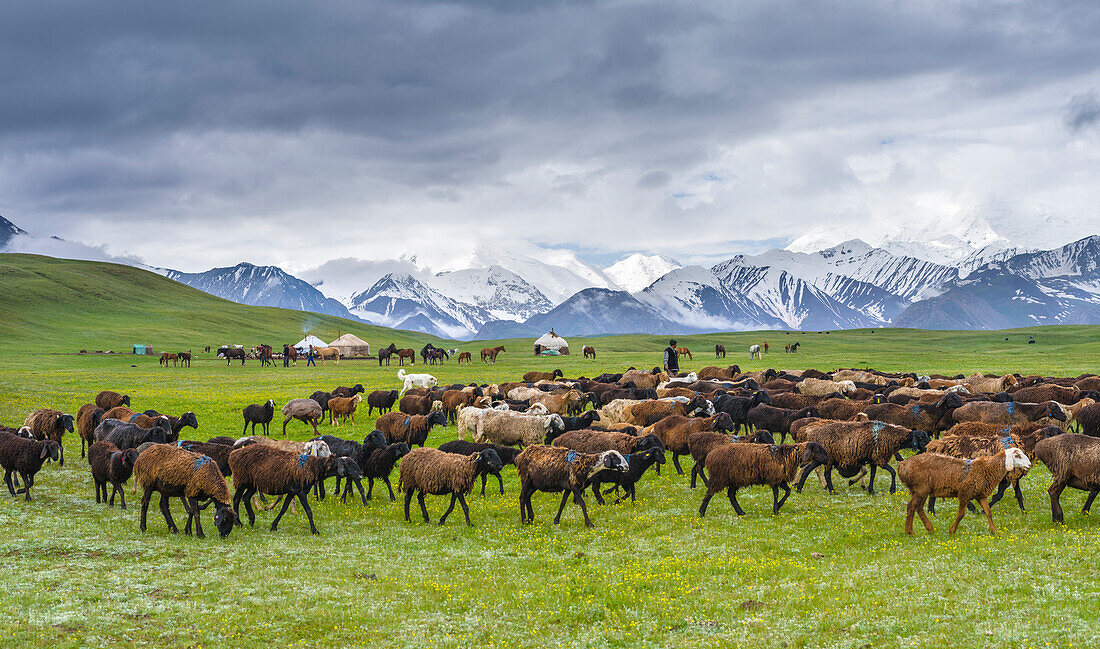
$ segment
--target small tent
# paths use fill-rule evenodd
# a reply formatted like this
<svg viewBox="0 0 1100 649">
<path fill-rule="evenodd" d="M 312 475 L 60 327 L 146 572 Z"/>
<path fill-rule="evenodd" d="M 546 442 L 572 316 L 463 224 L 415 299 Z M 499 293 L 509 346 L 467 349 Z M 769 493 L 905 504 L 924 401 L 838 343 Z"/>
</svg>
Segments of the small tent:
<svg viewBox="0 0 1100 649">
<path fill-rule="evenodd" d="M 313 335 L 308 335 L 296 344 L 293 346 L 300 352 L 308 352 L 309 346 L 311 345 L 318 348 L 324 348 L 330 345 Z"/>
<path fill-rule="evenodd" d="M 536 340 L 534 345 L 536 355 L 546 351 L 553 351 L 560 355 L 569 355 L 569 347 L 567 341 L 552 330 Z"/>
<path fill-rule="evenodd" d="M 370 353 L 370 348 L 369 344 L 351 333 L 343 335 L 329 345 L 338 349 L 342 358 L 362 358 L 369 357 Z"/>
</svg>

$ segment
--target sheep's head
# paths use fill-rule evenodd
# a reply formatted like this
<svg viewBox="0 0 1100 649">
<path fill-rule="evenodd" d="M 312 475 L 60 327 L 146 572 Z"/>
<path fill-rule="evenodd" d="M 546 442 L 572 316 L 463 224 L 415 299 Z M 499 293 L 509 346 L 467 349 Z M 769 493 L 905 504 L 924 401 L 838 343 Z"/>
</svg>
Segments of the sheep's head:
<svg viewBox="0 0 1100 649">
<path fill-rule="evenodd" d="M 1005 467 L 1006 471 L 1010 471 L 1015 468 L 1026 469 L 1031 469 L 1031 463 L 1026 454 L 1021 449 L 1013 447 L 1005 450 Z"/>
<path fill-rule="evenodd" d="M 123 395 L 121 398 L 121 404 L 126 406 L 130 406 L 131 405 L 130 396 L 128 395 Z"/>
<path fill-rule="evenodd" d="M 214 518 L 214 522 L 220 536 L 224 538 L 228 536 L 238 521 L 236 513 L 231 506 L 225 503 L 217 502 Z"/>
<path fill-rule="evenodd" d="M 637 452 L 653 449 L 658 449 L 663 451 L 665 447 L 663 443 L 657 435 L 653 434 L 650 434 L 638 440 L 635 448 Z"/>
<path fill-rule="evenodd" d="M 954 392 L 949 392 L 937 402 L 936 407 L 938 408 L 955 409 L 964 405 L 964 401 L 958 393 Z"/>
<path fill-rule="evenodd" d="M 59 461 L 60 453 L 60 445 L 56 441 L 48 440 L 41 443 L 40 459 L 48 461 Z"/>
<path fill-rule="evenodd" d="M 564 422 L 561 416 L 557 414 L 552 414 L 547 417 L 545 424 L 547 431 L 562 431 L 566 428 Z"/>
<path fill-rule="evenodd" d="M 1046 413 L 1047 417 L 1053 419 L 1064 422 L 1067 420 L 1066 413 L 1060 403 L 1053 401 L 1049 401 L 1047 404 Z"/>
<path fill-rule="evenodd" d="M 68 432 L 74 432 L 74 427 L 73 425 L 74 419 L 72 415 L 64 414 L 58 414 L 56 421 L 56 426 L 58 430 L 62 429 Z"/>
<path fill-rule="evenodd" d="M 268 399 L 265 403 L 266 406 L 273 408 L 276 406 L 275 401 L 272 399 Z"/>
<path fill-rule="evenodd" d="M 183 426 L 189 426 L 196 429 L 198 428 L 197 416 L 193 412 L 189 411 L 180 416 L 180 421 Z"/>
<path fill-rule="evenodd" d="M 825 448 L 818 442 L 808 442 L 803 452 L 802 465 L 817 464 L 827 464 L 829 461 L 829 456 Z"/>
<path fill-rule="evenodd" d="M 410 444 L 403 442 L 398 442 L 387 447 L 387 451 L 392 451 L 397 459 L 406 456 L 411 450 Z"/>
<path fill-rule="evenodd" d="M 488 448 L 481 451 L 476 454 L 478 472 L 498 473 L 504 465 L 498 453 L 493 448 Z"/>
<path fill-rule="evenodd" d="M 629 467 L 628 463 L 623 455 L 617 451 L 613 450 L 609 450 L 601 453 L 598 462 L 594 463 L 589 473 L 589 477 L 595 473 L 602 470 L 622 471 L 625 472 Z"/>
<path fill-rule="evenodd" d="M 765 430 L 755 431 L 750 437 L 748 441 L 752 443 L 767 444 L 771 445 L 775 443 L 773 434 L 769 431 Z"/>
<path fill-rule="evenodd" d="M 429 427 L 437 425 L 442 426 L 446 426 L 446 414 L 441 410 L 434 410 L 427 416 L 427 420 Z"/>
<path fill-rule="evenodd" d="M 359 394 L 355 394 L 352 398 L 352 402 L 357 404 L 362 402 L 362 396 Z"/>
<path fill-rule="evenodd" d="M 734 423 L 730 414 L 726 412 L 721 412 L 716 415 L 712 428 L 715 431 L 723 431 L 728 432 L 734 430 Z"/>
<path fill-rule="evenodd" d="M 376 429 L 364 438 L 363 445 L 372 448 L 382 449 L 386 448 L 387 444 L 385 436 L 381 431 Z"/>
<path fill-rule="evenodd" d="M 926 432 L 919 430 L 911 430 L 904 443 L 904 447 L 912 448 L 920 452 L 924 452 L 927 446 L 931 441 L 930 436 Z"/>
<path fill-rule="evenodd" d="M 556 378 L 561 377 L 563 377 L 563 373 L 561 369 L 555 369 L 552 374 L 552 377 Z"/>
</svg>

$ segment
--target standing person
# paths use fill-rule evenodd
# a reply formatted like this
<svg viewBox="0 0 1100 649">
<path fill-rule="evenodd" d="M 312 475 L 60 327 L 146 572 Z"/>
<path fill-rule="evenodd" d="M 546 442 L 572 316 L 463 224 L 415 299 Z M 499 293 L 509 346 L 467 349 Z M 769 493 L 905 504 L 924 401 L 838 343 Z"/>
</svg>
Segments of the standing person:
<svg viewBox="0 0 1100 649">
<path fill-rule="evenodd" d="M 311 365 L 316 367 L 314 360 L 314 346 L 310 344 L 307 359 L 307 367 Z"/>
<path fill-rule="evenodd" d="M 289 345 L 284 344 L 283 349 L 283 364 L 284 368 L 289 367 Z"/>
<path fill-rule="evenodd" d="M 676 375 L 679 371 L 678 358 L 677 347 L 676 349 L 677 342 L 674 338 L 669 341 L 669 345 L 664 351 L 664 357 L 663 366 L 665 371 L 671 375 Z"/>
</svg>

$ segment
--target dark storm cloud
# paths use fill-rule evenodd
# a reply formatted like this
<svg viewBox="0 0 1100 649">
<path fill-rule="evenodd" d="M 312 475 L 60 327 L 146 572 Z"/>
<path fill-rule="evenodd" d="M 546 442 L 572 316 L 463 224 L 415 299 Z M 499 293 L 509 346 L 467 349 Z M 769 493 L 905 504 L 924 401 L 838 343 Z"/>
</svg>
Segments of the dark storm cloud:
<svg viewBox="0 0 1100 649">
<path fill-rule="evenodd" d="M 1064 119 L 1067 126 L 1071 131 L 1077 132 L 1100 121 L 1100 100 L 1095 89 L 1086 93 L 1075 95 L 1066 106 Z"/>
</svg>

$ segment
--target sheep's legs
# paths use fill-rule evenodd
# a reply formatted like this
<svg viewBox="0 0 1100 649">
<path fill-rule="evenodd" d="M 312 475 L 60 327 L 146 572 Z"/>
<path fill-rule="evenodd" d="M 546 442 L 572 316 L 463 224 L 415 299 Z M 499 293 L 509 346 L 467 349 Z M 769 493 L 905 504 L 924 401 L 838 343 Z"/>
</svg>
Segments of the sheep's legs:
<svg viewBox="0 0 1100 649">
<path fill-rule="evenodd" d="M 410 522 L 410 506 L 413 493 L 412 489 L 406 490 L 404 502 L 405 520 L 406 522 Z"/>
<path fill-rule="evenodd" d="M 170 501 L 169 497 L 162 493 L 160 499 L 160 508 L 163 516 L 168 526 L 170 533 L 178 533 L 178 529 L 172 516 L 170 509 Z"/>
<path fill-rule="evenodd" d="M 710 500 L 717 493 L 718 489 L 708 486 L 707 492 L 704 496 L 699 509 L 699 513 L 700 517 L 704 517 L 707 508 Z"/>
<path fill-rule="evenodd" d="M 115 494 L 117 493 L 120 499 L 120 506 L 124 511 L 126 508 L 124 489 L 122 485 L 115 484 L 113 488 L 110 501 L 110 506 L 113 506 Z M 104 494 L 106 497 L 106 483 L 104 486 Z"/>
<path fill-rule="evenodd" d="M 396 499 L 395 495 L 388 477 L 382 477 L 382 479 L 388 488 L 391 501 L 397 500 Z"/>
<path fill-rule="evenodd" d="M 735 511 L 738 516 L 744 516 L 745 512 L 744 511 L 739 504 L 736 498 L 736 491 L 732 486 L 727 489 L 727 495 L 729 500 Z"/>
<path fill-rule="evenodd" d="M 146 488 L 143 494 L 141 506 L 140 523 L 139 527 L 141 532 L 145 532 L 147 528 L 147 513 L 152 491 L 152 488 Z"/>
<path fill-rule="evenodd" d="M 1094 489 L 1091 490 L 1082 510 L 1082 514 L 1088 514 L 1091 508 L 1093 502 L 1100 490 Z"/>
<path fill-rule="evenodd" d="M 1063 512 L 1060 503 L 1060 496 L 1066 485 L 1065 483 L 1055 483 L 1047 490 L 1050 496 L 1051 504 L 1052 518 L 1053 522 L 1063 522 Z"/>
<path fill-rule="evenodd" d="M 964 498 L 960 498 L 959 501 L 957 517 L 949 530 L 949 535 L 954 535 L 961 521 L 965 515 L 967 509 L 968 499 Z"/>
<path fill-rule="evenodd" d="M 982 508 L 986 516 L 989 526 L 991 535 L 996 535 L 996 529 L 993 522 L 990 505 L 986 498 L 982 497 L 978 501 Z"/>
<path fill-rule="evenodd" d="M 430 523 L 430 518 L 428 512 L 426 508 L 425 499 L 425 493 L 422 489 L 417 493 L 417 498 L 423 517 L 425 523 Z"/>
<path fill-rule="evenodd" d="M 573 499 L 575 504 L 579 505 L 584 516 L 586 527 L 593 528 L 594 526 L 589 517 L 583 495 L 583 490 L 580 490 L 573 492 Z"/>
<path fill-rule="evenodd" d="M 355 484 L 360 494 L 363 505 L 367 505 L 367 498 L 365 494 L 360 481 L 356 479 Z M 346 480 L 342 497 L 342 501 L 346 502 L 347 496 L 351 489 L 352 481 L 350 478 Z"/>
<path fill-rule="evenodd" d="M 930 533 L 935 532 L 932 524 L 924 512 L 924 506 L 926 497 L 923 496 L 913 495 L 907 505 L 907 513 L 905 525 L 905 532 L 912 537 L 913 532 L 912 527 L 914 514 L 919 515 L 927 531 Z"/>
<path fill-rule="evenodd" d="M 104 485 L 97 481 L 95 481 L 96 503 L 99 504 L 101 503 L 100 496 L 101 492 L 103 489 Z"/>
<path fill-rule="evenodd" d="M 279 513 L 273 521 L 271 527 L 271 531 L 277 531 L 277 526 L 281 518 L 286 512 L 292 502 L 292 498 L 288 497 L 284 499 L 283 505 Z"/>
<path fill-rule="evenodd" d="M 560 524 L 560 520 L 565 506 L 568 498 L 571 492 L 566 489 L 563 493 L 558 512 L 553 521 L 555 525 Z"/>
<path fill-rule="evenodd" d="M 677 475 L 683 475 L 683 471 L 679 463 L 679 454 L 674 452 L 673 455 L 673 463 L 677 471 Z"/>
<path fill-rule="evenodd" d="M 784 482 L 772 487 L 773 491 L 773 514 L 777 514 L 790 495 L 792 489 Z M 778 490 L 781 486 L 785 493 L 781 499 L 778 498 Z"/>
<path fill-rule="evenodd" d="M 1004 494 L 1007 490 L 1009 484 L 1007 478 L 1003 478 L 999 483 L 997 492 L 994 494 L 990 500 L 990 505 L 994 506 L 1003 498 Z"/>
<path fill-rule="evenodd" d="M 1013 484 L 1014 493 L 1016 497 L 1019 507 L 1021 511 L 1025 510 L 1023 495 L 1020 487 L 1019 480 L 1015 480 Z"/>
<path fill-rule="evenodd" d="M 600 493 L 600 487 L 601 483 L 598 481 L 593 481 L 592 485 L 592 489 L 596 502 L 601 505 L 607 504 Z"/>
<path fill-rule="evenodd" d="M 441 517 L 439 524 L 440 526 L 444 525 L 446 519 L 450 514 L 453 510 L 457 500 L 457 494 L 452 492 L 451 499 L 449 505 L 447 509 Z"/>
<path fill-rule="evenodd" d="M 870 466 L 869 475 L 868 485 L 867 490 L 870 495 L 874 495 L 874 481 L 877 469 L 877 465 L 872 463 Z"/>
<path fill-rule="evenodd" d="M 499 472 L 498 472 L 494 474 L 496 477 L 498 481 L 499 485 L 500 495 L 504 495 L 504 490 L 502 478 Z"/>
<path fill-rule="evenodd" d="M 315 535 L 319 535 L 319 531 L 315 526 L 311 508 L 308 502 L 307 493 L 299 493 L 298 497 L 304 509 L 311 528 L 311 533 Z M 288 501 L 293 500 L 289 495 L 287 498 Z"/>
<path fill-rule="evenodd" d="M 817 461 L 813 461 L 804 469 L 796 486 L 796 490 L 799 494 L 802 492 L 804 485 L 810 474 L 816 469 L 823 465 Z M 706 480 L 704 477 L 704 484 L 706 484 Z"/>
</svg>

